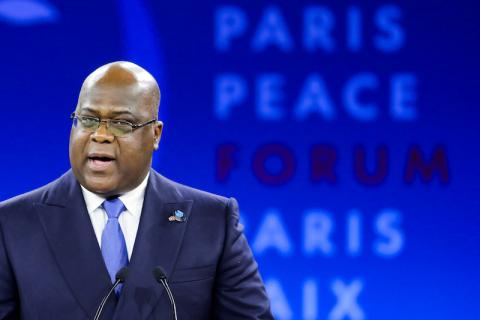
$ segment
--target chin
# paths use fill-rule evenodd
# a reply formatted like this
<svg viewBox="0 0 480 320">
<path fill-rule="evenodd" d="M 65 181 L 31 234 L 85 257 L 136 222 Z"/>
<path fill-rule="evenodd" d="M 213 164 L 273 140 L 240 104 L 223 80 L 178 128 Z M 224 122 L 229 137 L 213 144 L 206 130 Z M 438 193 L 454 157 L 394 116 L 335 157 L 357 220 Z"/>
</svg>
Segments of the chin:
<svg viewBox="0 0 480 320">
<path fill-rule="evenodd" d="M 90 179 L 86 178 L 84 187 L 90 191 L 94 193 L 102 195 L 107 196 L 117 195 L 119 192 L 118 193 L 118 188 L 116 184 L 112 184 L 110 180 L 97 178 L 95 179 Z"/>
<path fill-rule="evenodd" d="M 115 194 L 115 190 L 106 186 L 92 185 L 87 184 L 85 187 L 85 188 L 94 193 L 105 196 L 109 196 Z"/>
</svg>

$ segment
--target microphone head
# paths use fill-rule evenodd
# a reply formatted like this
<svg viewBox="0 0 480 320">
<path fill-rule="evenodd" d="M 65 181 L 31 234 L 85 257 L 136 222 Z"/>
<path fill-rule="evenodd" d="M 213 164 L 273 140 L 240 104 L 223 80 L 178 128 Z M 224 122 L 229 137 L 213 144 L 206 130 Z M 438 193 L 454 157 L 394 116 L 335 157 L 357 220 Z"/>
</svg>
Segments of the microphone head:
<svg viewBox="0 0 480 320">
<path fill-rule="evenodd" d="M 157 266 L 153 268 L 153 275 L 155 279 L 159 282 L 162 280 L 166 280 L 167 278 L 166 274 L 164 270 L 161 266 Z"/>
<path fill-rule="evenodd" d="M 123 267 L 117 272 L 115 277 L 117 281 L 120 281 L 120 283 L 123 283 L 125 280 L 128 274 L 128 267 Z"/>
</svg>

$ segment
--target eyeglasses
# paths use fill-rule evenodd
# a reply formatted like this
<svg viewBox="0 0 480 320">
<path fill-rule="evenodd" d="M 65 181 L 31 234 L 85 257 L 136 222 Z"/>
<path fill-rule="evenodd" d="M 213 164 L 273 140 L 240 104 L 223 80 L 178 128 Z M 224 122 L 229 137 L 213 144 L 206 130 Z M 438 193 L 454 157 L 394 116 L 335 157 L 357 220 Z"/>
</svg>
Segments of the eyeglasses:
<svg viewBox="0 0 480 320">
<path fill-rule="evenodd" d="M 131 133 L 135 130 L 139 128 L 143 127 L 156 122 L 158 119 L 153 119 L 147 122 L 139 124 L 134 124 L 130 122 L 124 120 L 106 119 L 103 120 L 97 117 L 76 115 L 73 112 L 70 117 L 73 121 L 73 127 L 80 127 L 86 131 L 91 132 L 95 132 L 99 128 L 101 123 L 106 123 L 106 129 L 113 135 L 117 137 L 121 137 L 127 135 Z"/>
</svg>

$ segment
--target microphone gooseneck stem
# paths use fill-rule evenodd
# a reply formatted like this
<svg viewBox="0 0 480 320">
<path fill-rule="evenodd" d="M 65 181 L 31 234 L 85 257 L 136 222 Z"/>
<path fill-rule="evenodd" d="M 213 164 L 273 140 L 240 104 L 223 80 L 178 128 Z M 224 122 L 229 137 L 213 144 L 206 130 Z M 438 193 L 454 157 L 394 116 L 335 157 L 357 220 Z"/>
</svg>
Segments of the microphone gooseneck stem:
<svg viewBox="0 0 480 320">
<path fill-rule="evenodd" d="M 166 280 L 167 279 L 161 279 L 160 281 L 164 287 L 169 297 L 173 310 L 173 318 L 174 320 L 178 320 L 177 318 L 177 314 L 176 305 L 174 300 L 173 295 L 170 289 Z"/>
<path fill-rule="evenodd" d="M 122 282 L 122 279 L 117 279 L 106 296 L 104 297 L 99 306 L 97 310 L 95 315 L 94 320 L 99 320 L 104 307 L 108 299 L 117 286 Z"/>
</svg>

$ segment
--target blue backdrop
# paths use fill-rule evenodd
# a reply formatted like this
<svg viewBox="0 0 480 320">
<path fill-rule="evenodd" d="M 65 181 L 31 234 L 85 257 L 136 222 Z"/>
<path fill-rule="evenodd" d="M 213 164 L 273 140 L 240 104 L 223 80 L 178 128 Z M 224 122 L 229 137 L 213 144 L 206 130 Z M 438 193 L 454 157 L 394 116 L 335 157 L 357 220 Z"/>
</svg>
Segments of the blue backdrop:
<svg viewBox="0 0 480 320">
<path fill-rule="evenodd" d="M 83 79 L 98 66 L 116 60 L 130 60 L 143 66 L 157 78 L 163 91 L 160 117 L 165 123 L 161 146 L 154 159 L 154 167 L 169 178 L 239 200 L 246 233 L 258 261 L 277 319 L 480 319 L 478 300 L 480 296 L 480 228 L 478 188 L 480 153 L 477 140 L 479 136 L 479 39 L 478 4 L 465 1 L 273 1 L 148 1 L 134 0 L 78 1 L 0 0 L 1 73 L 0 84 L 1 117 L 0 200 L 6 199 L 47 183 L 68 169 L 68 139 L 70 120 Z"/>
</svg>

